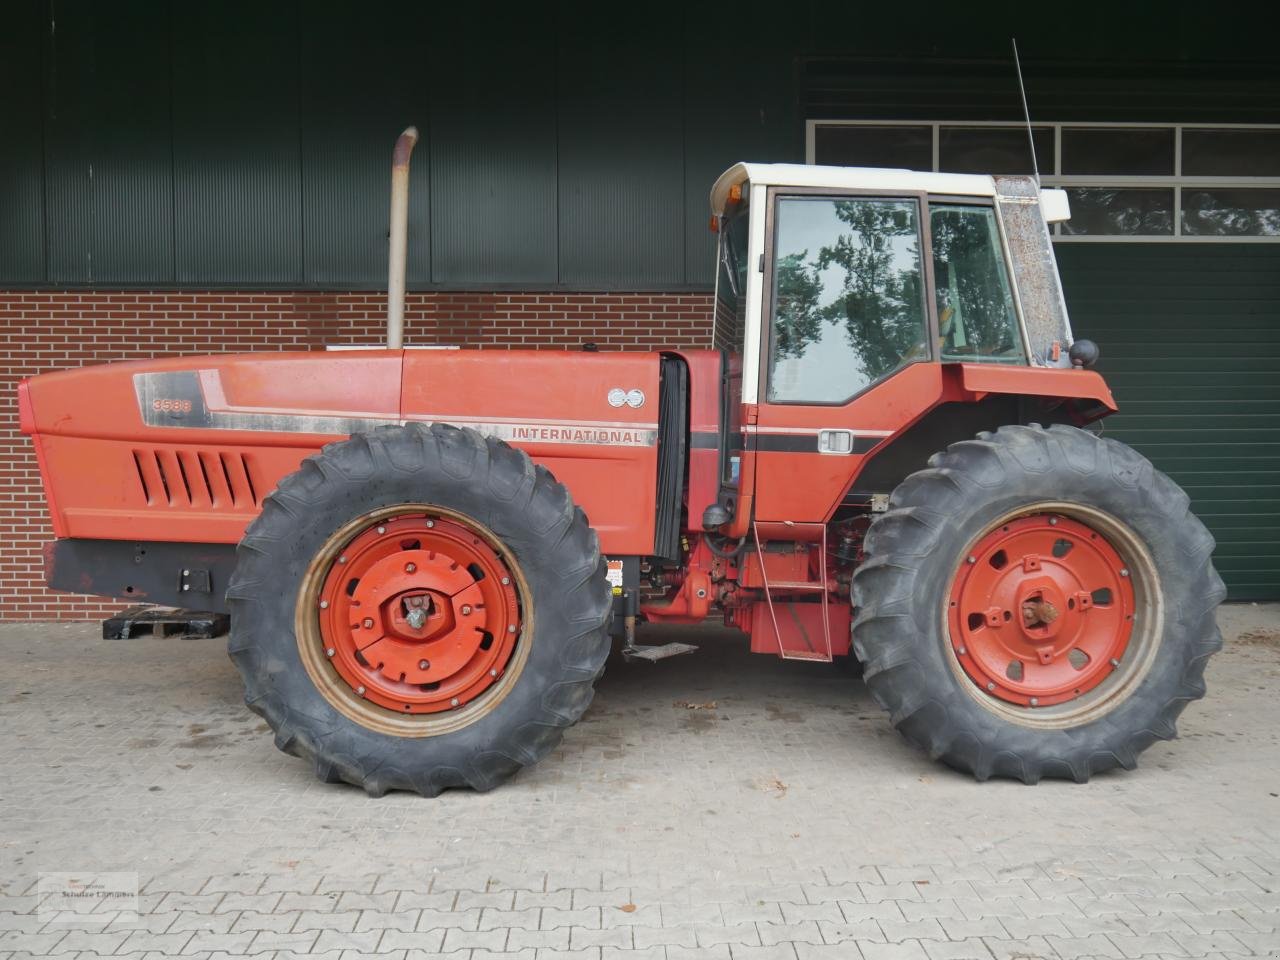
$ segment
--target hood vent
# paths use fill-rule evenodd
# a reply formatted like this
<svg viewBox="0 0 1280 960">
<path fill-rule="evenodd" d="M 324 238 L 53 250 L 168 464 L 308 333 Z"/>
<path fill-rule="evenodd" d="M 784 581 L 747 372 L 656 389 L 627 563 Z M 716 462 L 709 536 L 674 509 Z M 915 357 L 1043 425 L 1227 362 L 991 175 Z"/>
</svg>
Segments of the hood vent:
<svg viewBox="0 0 1280 960">
<path fill-rule="evenodd" d="M 148 505 L 204 509 L 250 509 L 260 507 L 260 502 L 247 455 L 237 452 L 160 448 L 156 449 L 134 449 L 132 453 L 141 494 Z"/>
</svg>

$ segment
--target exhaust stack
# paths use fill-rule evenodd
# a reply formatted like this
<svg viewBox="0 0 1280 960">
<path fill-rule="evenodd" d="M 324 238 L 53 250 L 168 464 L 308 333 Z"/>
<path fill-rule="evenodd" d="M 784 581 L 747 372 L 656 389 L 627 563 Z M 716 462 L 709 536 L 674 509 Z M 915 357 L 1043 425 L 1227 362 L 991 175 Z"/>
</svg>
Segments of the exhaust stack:
<svg viewBox="0 0 1280 960">
<path fill-rule="evenodd" d="M 393 152 L 390 211 L 388 281 L 387 337 L 387 349 L 400 349 L 403 345 L 404 304 L 407 252 L 407 233 L 410 157 L 419 135 L 415 126 L 409 126 L 397 139 Z"/>
</svg>

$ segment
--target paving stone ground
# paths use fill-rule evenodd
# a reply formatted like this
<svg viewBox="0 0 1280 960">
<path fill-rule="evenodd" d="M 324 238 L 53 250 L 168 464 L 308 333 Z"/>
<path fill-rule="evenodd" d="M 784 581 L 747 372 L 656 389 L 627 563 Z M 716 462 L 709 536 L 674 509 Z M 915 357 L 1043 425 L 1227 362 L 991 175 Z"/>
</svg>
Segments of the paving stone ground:
<svg viewBox="0 0 1280 960">
<path fill-rule="evenodd" d="M 647 636 L 702 643 L 699 653 L 656 664 L 611 663 L 588 715 L 549 759 L 488 795 L 454 791 L 432 801 L 397 793 L 375 801 L 354 788 L 318 783 L 304 763 L 276 752 L 262 722 L 246 710 L 222 641 L 96 639 L 97 625 L 5 625 L 0 633 L 0 960 L 34 957 L 354 958 L 590 958 L 760 960 L 962 960 L 1280 956 L 1280 606 L 1232 606 L 1221 617 L 1229 644 L 1209 667 L 1210 696 L 1183 714 L 1180 740 L 1149 749 L 1136 773 L 1099 776 L 1090 785 L 978 783 L 928 761 L 897 736 L 858 680 L 829 667 L 749 655 L 739 636 L 724 630 L 661 630 Z M 36 876 L 41 872 L 136 872 L 141 891 L 137 921 L 42 920 Z"/>
</svg>

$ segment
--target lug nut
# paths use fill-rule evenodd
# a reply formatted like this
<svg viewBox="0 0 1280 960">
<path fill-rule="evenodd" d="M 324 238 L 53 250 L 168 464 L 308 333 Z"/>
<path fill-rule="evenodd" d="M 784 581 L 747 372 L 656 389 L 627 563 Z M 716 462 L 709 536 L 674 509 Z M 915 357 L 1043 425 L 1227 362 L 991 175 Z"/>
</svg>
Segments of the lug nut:
<svg viewBox="0 0 1280 960">
<path fill-rule="evenodd" d="M 435 524 L 433 520 L 427 520 L 426 523 L 426 527 L 430 529 L 431 528 L 433 528 Z"/>
<path fill-rule="evenodd" d="M 1039 705 L 1039 701 L 1037 697 L 1032 697 L 1029 702 L 1031 707 L 1035 707 Z"/>
<path fill-rule="evenodd" d="M 327 609 L 330 603 L 326 600 L 321 600 L 319 604 L 321 609 Z"/>
<path fill-rule="evenodd" d="M 338 563 L 343 564 L 347 563 L 347 559 L 346 555 L 341 555 L 338 559 Z"/>
<path fill-rule="evenodd" d="M 331 647 L 326 649 L 326 655 L 329 657 L 333 657 L 335 654 L 335 649 Z"/>
<path fill-rule="evenodd" d="M 412 563 L 408 563 L 405 567 L 405 572 L 408 574 L 412 574 L 416 572 L 416 565 Z"/>
<path fill-rule="evenodd" d="M 510 585 L 510 578 L 503 576 L 501 580 L 502 585 Z"/>
<path fill-rule="evenodd" d="M 1119 572 L 1120 576 L 1124 578 L 1129 577 L 1130 573 L 1127 568 L 1122 568 Z"/>
<path fill-rule="evenodd" d="M 451 701 L 451 706 L 455 707 L 459 705 L 459 701 L 458 698 L 452 698 Z"/>
<path fill-rule="evenodd" d="M 996 688 L 996 684 L 993 682 L 989 682 L 987 685 L 987 691 L 994 691 Z"/>
<path fill-rule="evenodd" d="M 516 626 L 514 625 L 509 625 L 507 629 L 509 633 L 515 633 L 516 631 Z"/>
<path fill-rule="evenodd" d="M 962 656 L 967 656 L 967 648 L 963 647 L 963 646 L 959 648 L 958 654 Z"/>
<path fill-rule="evenodd" d="M 1120 661 L 1115 658 L 1111 658 L 1109 662 L 1113 668 L 1120 666 Z"/>
<path fill-rule="evenodd" d="M 377 529 L 377 533 L 381 535 L 381 534 L 385 534 L 386 530 L 386 526 L 378 526 Z"/>
<path fill-rule="evenodd" d="M 362 685 L 358 687 L 356 692 L 361 696 L 365 696 L 366 688 Z"/>
<path fill-rule="evenodd" d="M 366 629 L 371 629 L 374 625 L 374 620 L 371 618 L 365 618 L 362 623 Z"/>
<path fill-rule="evenodd" d="M 1047 522 L 1051 525 L 1057 525 L 1058 521 L 1058 517 L 1050 517 Z"/>
<path fill-rule="evenodd" d="M 466 616 L 471 614 L 473 608 L 469 605 L 463 604 L 460 611 L 462 615 Z"/>
<path fill-rule="evenodd" d="M 429 661 L 425 659 L 419 661 L 418 668 L 425 671 L 429 669 L 430 665 Z"/>
<path fill-rule="evenodd" d="M 968 556 L 966 562 L 969 564 L 974 564 L 977 562 L 975 556 Z"/>
<path fill-rule="evenodd" d="M 495 669 L 490 669 L 489 673 L 491 677 L 495 677 L 496 678 L 498 674 L 498 672 L 495 667 Z"/>
</svg>

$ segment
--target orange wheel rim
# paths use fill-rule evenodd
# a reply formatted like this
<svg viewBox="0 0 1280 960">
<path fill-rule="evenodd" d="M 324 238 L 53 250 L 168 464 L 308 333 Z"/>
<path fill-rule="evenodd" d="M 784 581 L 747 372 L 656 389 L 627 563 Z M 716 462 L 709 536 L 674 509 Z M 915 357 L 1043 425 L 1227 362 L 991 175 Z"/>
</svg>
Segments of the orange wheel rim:
<svg viewBox="0 0 1280 960">
<path fill-rule="evenodd" d="M 505 561 L 478 532 L 456 518 L 413 512 L 372 521 L 352 534 L 335 553 L 315 595 L 320 641 L 329 664 L 356 697 L 400 714 L 431 714 L 464 708 L 500 681 L 509 666 L 521 632 L 521 608 L 515 577 Z"/>
<path fill-rule="evenodd" d="M 1093 691 L 1117 670 L 1123 661 L 1133 635 L 1135 607 L 1133 576 L 1117 549 L 1101 532 L 1078 520 L 1052 513 L 1010 519 L 987 532 L 962 559 L 949 595 L 948 618 L 952 651 L 964 674 L 987 696 L 1019 706 L 1038 707 L 1067 703 Z"/>
</svg>

